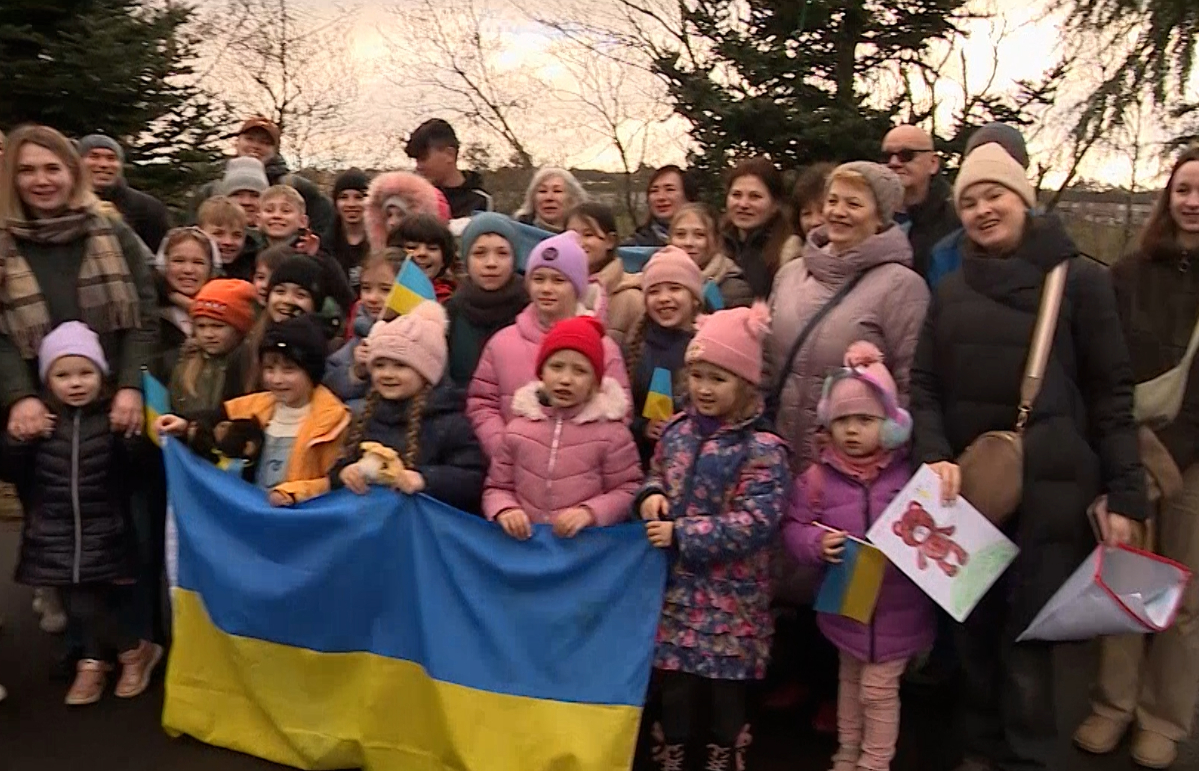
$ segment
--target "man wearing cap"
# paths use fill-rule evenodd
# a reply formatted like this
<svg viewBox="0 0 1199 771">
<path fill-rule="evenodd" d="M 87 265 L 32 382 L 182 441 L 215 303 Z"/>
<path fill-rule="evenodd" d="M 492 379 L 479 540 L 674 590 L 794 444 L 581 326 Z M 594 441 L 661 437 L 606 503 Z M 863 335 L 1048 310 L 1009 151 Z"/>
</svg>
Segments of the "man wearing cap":
<svg viewBox="0 0 1199 771">
<path fill-rule="evenodd" d="M 1031 164 L 1025 140 L 1021 132 L 1010 125 L 998 122 L 991 122 L 977 129 L 968 139 L 963 155 L 963 160 L 978 147 L 993 143 L 998 145 L 1022 167 L 1027 170 Z M 925 277 L 932 290 L 946 276 L 956 270 L 961 264 L 961 247 L 964 236 L 964 231 L 960 227 L 941 239 L 933 248 Z"/>
<path fill-rule="evenodd" d="M 940 173 L 941 165 L 930 134 L 917 126 L 902 125 L 894 128 L 884 136 L 880 162 L 889 167 L 899 177 L 904 189 L 903 203 L 896 213 L 896 221 L 907 233 L 913 252 L 913 267 L 922 277 L 926 277 L 933 247 L 940 239 L 959 228 L 960 224 L 952 203 L 951 189 Z"/>
<path fill-rule="evenodd" d="M 299 175 L 290 173 L 287 163 L 279 153 L 281 138 L 280 130 L 275 123 L 262 116 L 254 116 L 243 122 L 236 136 L 234 145 L 236 158 L 231 163 L 240 158 L 254 158 L 263 164 L 268 185 L 285 184 L 295 188 L 305 200 L 310 229 L 314 232 L 323 232 L 332 225 L 334 214 L 333 205 L 314 183 Z M 210 196 L 217 194 L 229 194 L 216 183 L 210 183 L 199 188 L 193 203 L 195 208 Z M 227 167 L 226 176 L 231 172 Z"/>
<path fill-rule="evenodd" d="M 89 170 L 93 190 L 101 199 L 110 203 L 118 210 L 125 221 L 153 253 L 157 251 L 170 226 L 169 212 L 163 204 L 152 196 L 129 186 L 123 175 L 124 151 L 120 144 L 112 138 L 102 134 L 91 134 L 79 140 L 79 153 L 84 164 Z"/>
<path fill-rule="evenodd" d="M 416 161 L 417 172 L 440 190 L 446 198 L 451 210 L 451 219 L 469 218 L 475 213 L 493 210 L 493 198 L 483 189 L 481 176 L 476 171 L 461 172 L 458 167 L 459 142 L 453 127 L 444 120 L 435 118 L 422 123 L 412 134 L 406 146 L 406 154 Z"/>
</svg>

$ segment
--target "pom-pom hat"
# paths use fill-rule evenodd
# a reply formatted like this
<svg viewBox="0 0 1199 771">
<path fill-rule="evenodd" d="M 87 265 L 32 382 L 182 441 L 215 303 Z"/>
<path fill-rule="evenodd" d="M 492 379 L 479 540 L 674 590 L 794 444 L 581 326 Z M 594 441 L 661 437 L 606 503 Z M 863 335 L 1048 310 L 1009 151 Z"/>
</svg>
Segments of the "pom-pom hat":
<svg viewBox="0 0 1199 771">
<path fill-rule="evenodd" d="M 910 414 L 898 405 L 898 393 L 895 381 L 883 362 L 883 355 L 877 347 L 867 341 L 859 341 L 852 344 L 846 352 L 844 368 L 826 378 L 816 416 L 820 425 L 826 429 L 839 418 L 857 415 L 874 417 L 884 420 L 882 443 L 885 449 L 895 449 L 904 445 L 910 436 L 912 421 Z"/>
<path fill-rule="evenodd" d="M 379 359 L 389 359 L 412 368 L 428 383 L 435 384 L 442 380 L 448 356 L 446 333 L 448 326 L 448 317 L 442 306 L 436 302 L 423 301 L 407 314 L 386 322 L 380 321 L 375 324 L 367 339 L 369 350 L 367 358 L 368 366 Z"/>
<path fill-rule="evenodd" d="M 764 302 L 757 302 L 751 307 L 729 309 L 698 317 L 696 321 L 697 333 L 687 347 L 685 358 L 686 363 L 705 362 L 729 371 L 753 385 L 759 385 L 762 378 L 762 346 L 770 324 L 770 316 L 768 308 Z"/>
</svg>

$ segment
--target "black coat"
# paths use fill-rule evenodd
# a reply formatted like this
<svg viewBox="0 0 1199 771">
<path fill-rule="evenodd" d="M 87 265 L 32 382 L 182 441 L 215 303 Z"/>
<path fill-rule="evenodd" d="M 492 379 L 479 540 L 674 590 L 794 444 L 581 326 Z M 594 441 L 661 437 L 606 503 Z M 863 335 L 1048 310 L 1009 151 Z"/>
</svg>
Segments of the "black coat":
<svg viewBox="0 0 1199 771">
<path fill-rule="evenodd" d="M 136 551 L 129 519 L 129 482 L 135 478 L 129 445 L 109 428 L 109 401 L 100 401 L 81 409 L 61 408 L 51 437 L 21 444 L 7 436 L 4 446 L 4 467 L 7 475 L 17 486 L 26 509 L 16 581 L 35 586 L 57 586 L 116 581 L 133 577 Z"/>
<path fill-rule="evenodd" d="M 415 468 L 425 479 L 425 494 L 468 513 L 479 513 L 487 462 L 465 412 L 465 393 L 445 381 L 430 392 L 421 419 Z M 380 399 L 374 405 L 363 429 L 363 441 L 378 442 L 395 450 L 403 459 L 407 447 L 408 435 L 408 402 L 393 402 Z M 335 465 L 330 476 L 333 489 L 341 487 L 340 473 L 345 466 L 361 457 L 360 448 L 353 448 L 353 452 Z"/>
<path fill-rule="evenodd" d="M 1109 277 L 1102 267 L 1082 257 L 1056 218 L 1038 217 L 1030 221 L 1022 245 L 1007 259 L 966 254 L 961 269 L 939 283 L 926 318 L 911 371 L 911 407 L 914 419 L 914 458 L 917 464 L 956 459 L 975 438 L 990 430 L 1011 430 L 1016 422 L 1019 390 L 1045 275 L 1054 265 L 1069 259 L 1067 286 L 1049 364 L 1025 433 L 1025 467 L 1022 504 L 1007 529 L 1022 551 L 1007 576 L 1014 626 L 1027 624 L 1096 544 L 1085 513 L 1098 494 L 1108 493 L 1110 510 L 1141 520 L 1146 512 L 1143 475 L 1132 413 L 1132 374 Z"/>
<path fill-rule="evenodd" d="M 1150 259 L 1136 253 L 1121 260 L 1111 269 L 1122 324 L 1131 355 L 1133 373 L 1136 383 L 1148 381 L 1175 367 L 1182 360 L 1199 316 L 1199 253 L 1185 254 L 1175 249 L 1164 249 Z M 1184 470 L 1199 460 L 1199 355 L 1192 363 L 1179 415 L 1170 425 L 1157 430 L 1157 434 L 1180 468 Z"/>
<path fill-rule="evenodd" d="M 483 187 L 483 183 L 481 175 L 473 171 L 464 172 L 464 181 L 462 185 L 457 187 L 439 187 L 450 207 L 452 219 L 468 218 L 479 212 L 488 212 L 493 210 L 493 198 Z"/>
<path fill-rule="evenodd" d="M 908 236 L 913 252 L 913 269 L 923 278 L 927 280 L 933 249 L 940 240 L 960 227 L 960 222 L 952 203 L 952 190 L 943 178 L 937 176 L 932 179 L 928 194 L 923 202 L 910 208 L 907 214 L 910 221 Z"/>
<path fill-rule="evenodd" d="M 111 203 L 120 213 L 123 219 L 152 252 L 156 253 L 171 226 L 168 208 L 154 197 L 133 188 L 121 177 L 115 184 L 98 192 L 99 197 Z"/>
<path fill-rule="evenodd" d="M 655 229 L 655 222 L 651 219 L 650 221 L 637 228 L 630 237 L 623 242 L 623 246 L 642 247 L 663 247 L 668 244 L 668 240 L 661 237 Z"/>
</svg>

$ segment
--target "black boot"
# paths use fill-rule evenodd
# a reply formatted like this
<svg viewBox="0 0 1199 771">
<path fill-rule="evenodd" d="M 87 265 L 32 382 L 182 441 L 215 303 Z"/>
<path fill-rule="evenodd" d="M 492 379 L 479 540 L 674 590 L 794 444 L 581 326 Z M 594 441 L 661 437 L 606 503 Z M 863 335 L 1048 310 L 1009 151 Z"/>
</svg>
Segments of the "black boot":
<svg viewBox="0 0 1199 771">
<path fill-rule="evenodd" d="M 714 744 L 708 744 L 706 748 L 706 763 L 703 767 L 703 771 L 734 771 L 734 763 L 735 749 L 731 747 Z"/>
<path fill-rule="evenodd" d="M 653 746 L 651 756 L 656 768 L 660 771 L 685 771 L 686 767 L 685 754 L 685 744 L 679 743 L 667 743 L 661 724 L 655 723 L 652 730 Z"/>
</svg>

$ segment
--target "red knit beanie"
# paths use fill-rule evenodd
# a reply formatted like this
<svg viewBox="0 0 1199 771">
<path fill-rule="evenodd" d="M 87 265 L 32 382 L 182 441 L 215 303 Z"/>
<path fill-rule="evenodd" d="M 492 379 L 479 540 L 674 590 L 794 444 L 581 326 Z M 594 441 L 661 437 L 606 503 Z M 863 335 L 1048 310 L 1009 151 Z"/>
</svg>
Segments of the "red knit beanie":
<svg viewBox="0 0 1199 771">
<path fill-rule="evenodd" d="M 190 314 L 192 318 L 207 317 L 232 326 L 244 335 L 249 331 L 255 320 L 254 310 L 258 295 L 253 285 L 246 281 L 235 279 L 214 279 L 203 285 L 197 295 L 193 298 Z"/>
<path fill-rule="evenodd" d="M 556 323 L 547 333 L 540 347 L 536 364 L 536 371 L 539 377 L 545 361 L 556 352 L 562 350 L 572 350 L 583 354 L 591 364 L 597 381 L 602 380 L 605 372 L 605 353 L 603 343 L 605 328 L 599 320 L 590 316 L 579 316 Z"/>
</svg>

